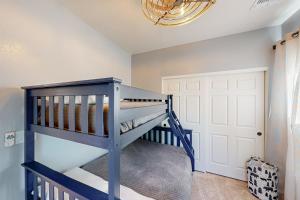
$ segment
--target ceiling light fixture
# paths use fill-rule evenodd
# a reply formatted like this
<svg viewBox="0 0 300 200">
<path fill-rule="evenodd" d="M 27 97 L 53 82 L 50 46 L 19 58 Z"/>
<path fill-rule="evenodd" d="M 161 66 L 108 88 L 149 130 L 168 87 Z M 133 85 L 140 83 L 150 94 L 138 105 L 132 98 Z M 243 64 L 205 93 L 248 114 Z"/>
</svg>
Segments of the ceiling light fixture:
<svg viewBox="0 0 300 200">
<path fill-rule="evenodd" d="M 195 19 L 211 7 L 215 2 L 215 0 L 141 0 L 143 11 L 146 17 L 156 25 L 169 26 L 174 26 L 186 24 L 194 20 Z"/>
</svg>

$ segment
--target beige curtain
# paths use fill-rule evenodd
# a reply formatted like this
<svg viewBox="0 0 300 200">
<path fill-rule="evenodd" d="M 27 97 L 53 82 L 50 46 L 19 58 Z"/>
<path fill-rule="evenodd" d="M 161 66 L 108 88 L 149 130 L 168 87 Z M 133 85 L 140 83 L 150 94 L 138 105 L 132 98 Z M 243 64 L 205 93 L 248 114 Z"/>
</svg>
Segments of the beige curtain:
<svg viewBox="0 0 300 200">
<path fill-rule="evenodd" d="M 269 148 L 266 153 L 267 157 L 267 161 L 273 163 L 279 167 L 280 193 L 284 192 L 284 200 L 300 200 L 300 98 L 299 94 L 300 82 L 300 41 L 299 37 L 292 37 L 292 34 L 288 34 L 285 38 L 286 42 L 283 46 L 280 42 L 276 45 L 275 60 L 274 66 L 272 72 L 272 77 L 270 86 L 270 110 L 268 124 L 268 133 L 267 140 Z"/>
<path fill-rule="evenodd" d="M 300 125 L 299 100 L 299 87 L 300 54 L 300 41 L 299 37 L 295 40 L 290 33 L 286 37 L 287 41 L 285 47 L 286 54 L 285 58 L 286 62 L 286 86 L 287 96 L 286 94 L 287 102 L 287 138 L 288 138 L 286 166 L 285 189 L 285 200 L 300 200 L 299 176 L 300 170 L 299 166 L 300 158 L 300 133 L 299 129 Z"/>
<path fill-rule="evenodd" d="M 272 148 L 274 155 L 270 157 L 270 161 L 279 166 L 280 170 L 280 186 L 281 192 L 284 191 L 285 200 L 300 200 L 300 121 L 300 114 L 299 110 L 300 106 L 299 96 L 300 80 L 300 41 L 299 37 L 293 39 L 292 34 L 288 34 L 285 38 L 286 42 L 285 45 L 277 44 L 277 47 L 275 55 L 275 62 L 272 75 L 271 100 L 269 122 L 269 135 L 268 142 L 275 145 Z"/>
<path fill-rule="evenodd" d="M 271 85 L 270 98 L 269 114 L 268 123 L 268 131 L 266 141 L 267 144 L 265 153 L 266 161 L 271 163 L 275 165 L 279 168 L 279 188 L 280 194 L 284 192 L 285 165 L 287 146 L 286 121 L 286 95 L 285 72 L 285 47 L 277 43 L 277 47 L 275 53 L 275 60 L 273 68 L 271 72 L 271 80 L 270 87 Z"/>
</svg>

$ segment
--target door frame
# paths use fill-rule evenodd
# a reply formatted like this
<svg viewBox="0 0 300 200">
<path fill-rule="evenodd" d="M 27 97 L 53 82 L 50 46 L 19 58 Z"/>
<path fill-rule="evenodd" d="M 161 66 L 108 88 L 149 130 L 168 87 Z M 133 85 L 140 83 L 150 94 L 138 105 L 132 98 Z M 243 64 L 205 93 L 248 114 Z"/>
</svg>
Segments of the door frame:
<svg viewBox="0 0 300 200">
<path fill-rule="evenodd" d="M 269 78 L 270 76 L 270 72 L 268 67 L 257 67 L 255 68 L 250 68 L 234 70 L 227 70 L 212 72 L 198 73 L 181 75 L 169 76 L 165 76 L 161 77 L 161 91 L 165 90 L 164 89 L 164 80 L 176 79 L 183 78 L 204 77 L 207 77 L 219 75 L 240 74 L 250 73 L 257 72 L 264 72 L 264 110 L 265 108 L 264 115 L 265 113 L 264 120 L 264 152 L 266 152 L 267 142 L 267 136 L 268 132 L 267 121 L 269 110 L 269 93 L 270 89 L 269 88 L 270 82 Z M 205 173 L 207 172 L 209 155 L 209 151 L 205 151 L 205 153 L 200 152 L 200 156 L 204 156 L 205 163 L 201 163 L 203 166 L 200 167 L 200 171 Z M 204 143 L 205 149 L 209 149 L 209 139 L 208 135 L 204 133 L 203 137 L 200 137 L 200 140 L 204 140 L 205 144 Z M 206 122 L 205 131 L 207 133 L 208 126 Z M 207 96 L 205 99 L 206 103 L 208 101 Z M 206 107 L 205 113 L 208 113 L 207 109 Z M 198 143 L 201 144 L 201 141 Z"/>
</svg>

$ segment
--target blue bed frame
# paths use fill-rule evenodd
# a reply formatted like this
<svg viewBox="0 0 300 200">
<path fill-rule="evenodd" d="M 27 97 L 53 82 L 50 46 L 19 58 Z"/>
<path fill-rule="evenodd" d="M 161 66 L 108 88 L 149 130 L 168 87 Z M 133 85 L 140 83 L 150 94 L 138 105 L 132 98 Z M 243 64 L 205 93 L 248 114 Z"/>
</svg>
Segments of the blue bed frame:
<svg viewBox="0 0 300 200">
<path fill-rule="evenodd" d="M 194 151 L 192 147 L 192 132 L 189 130 L 183 130 L 178 119 L 172 109 L 172 96 L 160 94 L 124 85 L 121 84 L 121 80 L 114 78 L 104 78 L 91 80 L 24 87 L 25 93 L 25 142 L 24 149 L 25 163 L 21 165 L 25 168 L 25 200 L 38 200 L 38 187 L 40 184 L 41 190 L 41 200 L 46 199 L 45 192 L 45 182 L 49 183 L 49 196 L 50 200 L 54 199 L 53 192 L 55 186 L 58 190 L 59 200 L 63 200 L 64 193 L 69 193 L 69 200 L 75 200 L 75 198 L 81 200 L 116 200 L 120 199 L 120 150 L 140 138 L 162 143 L 162 135 L 165 135 L 164 143 L 184 147 L 191 160 L 194 170 Z M 101 148 L 108 150 L 109 156 L 109 194 L 104 193 L 72 179 L 41 164 L 35 161 L 35 133 L 43 134 L 54 137 Z M 120 123 L 157 113 L 162 112 L 161 115 L 125 133 L 120 134 Z M 96 96 L 95 129 L 95 134 L 90 134 L 88 128 L 88 108 L 89 110 L 88 96 Z M 136 108 L 120 109 L 120 99 L 135 101 L 158 101 L 163 103 L 156 105 Z M 80 114 L 81 132 L 76 131 L 75 112 L 75 96 L 81 96 Z M 109 98 L 108 126 L 108 137 L 104 132 L 104 123 L 103 108 L 105 95 Z M 64 125 L 64 98 L 69 97 L 68 110 L 68 130 Z M 54 98 L 58 97 L 58 127 L 54 127 Z M 171 128 L 161 127 L 155 127 L 160 123 L 167 118 Z M 48 107 L 48 123 L 46 123 L 46 103 Z M 171 137 L 165 137 L 170 133 Z"/>
</svg>

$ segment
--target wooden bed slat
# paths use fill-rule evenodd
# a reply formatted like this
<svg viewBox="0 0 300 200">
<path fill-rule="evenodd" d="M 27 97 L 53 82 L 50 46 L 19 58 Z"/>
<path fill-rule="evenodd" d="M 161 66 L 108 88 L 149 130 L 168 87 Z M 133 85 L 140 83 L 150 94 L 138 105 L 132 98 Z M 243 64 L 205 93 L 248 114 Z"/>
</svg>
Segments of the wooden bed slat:
<svg viewBox="0 0 300 200">
<path fill-rule="evenodd" d="M 162 133 L 163 132 L 159 131 L 159 143 L 162 143 Z"/>
<path fill-rule="evenodd" d="M 51 183 L 49 183 L 49 200 L 54 200 L 54 185 Z"/>
<path fill-rule="evenodd" d="M 34 186 L 33 184 L 34 188 L 33 186 L 34 189 L 33 194 L 33 200 L 38 200 L 38 178 L 35 174 L 34 177 L 34 181 L 33 182 Z"/>
<path fill-rule="evenodd" d="M 46 97 L 44 96 L 42 97 L 41 98 L 41 126 L 45 126 L 46 124 L 46 117 L 45 119 L 46 111 Z"/>
<path fill-rule="evenodd" d="M 147 140 L 151 141 L 151 131 L 149 131 L 147 135 Z"/>
<path fill-rule="evenodd" d="M 63 190 L 59 190 L 58 192 L 58 196 L 59 200 L 64 200 L 64 191 Z"/>
<path fill-rule="evenodd" d="M 155 134 L 152 130 L 151 132 L 151 141 L 154 142 L 155 140 Z"/>
<path fill-rule="evenodd" d="M 41 182 L 41 200 L 46 200 L 46 194 L 45 185 L 45 181 L 42 177 Z"/>
<path fill-rule="evenodd" d="M 33 97 L 33 124 L 37 125 L 38 121 L 38 97 L 34 96 L 36 97 Z"/>
<path fill-rule="evenodd" d="M 49 127 L 53 128 L 54 126 L 54 96 L 50 96 L 49 99 L 49 105 L 48 109 L 49 115 Z"/>
<path fill-rule="evenodd" d="M 141 139 L 146 140 L 146 135 L 149 133 L 144 134 L 141 138 Z"/>
<path fill-rule="evenodd" d="M 75 200 L 75 196 L 73 194 L 69 194 L 69 200 Z"/>
<path fill-rule="evenodd" d="M 148 137 L 149 141 L 152 141 L 152 132 L 150 130 Z"/>
<path fill-rule="evenodd" d="M 59 101 L 58 106 L 58 111 L 59 109 L 58 113 L 59 117 L 58 115 L 59 121 L 58 119 L 59 123 L 59 129 L 64 129 L 64 96 L 60 96 L 58 97 Z"/>
<path fill-rule="evenodd" d="M 76 121 L 75 116 L 75 106 L 76 108 L 75 100 L 75 96 L 69 96 L 69 105 L 68 114 L 69 126 L 69 130 L 71 131 L 75 131 L 75 129 L 76 125 L 74 124 L 76 123 L 75 119 Z"/>
<path fill-rule="evenodd" d="M 87 134 L 88 132 L 88 96 L 81 96 L 81 107 L 80 111 L 81 117 L 80 115 L 81 128 L 81 132 Z"/>
<path fill-rule="evenodd" d="M 164 132 L 165 140 L 165 144 L 168 144 L 168 132 L 166 131 Z"/>
<path fill-rule="evenodd" d="M 148 140 L 149 136 L 150 133 L 148 131 L 146 135 L 145 133 L 145 139 Z"/>
<path fill-rule="evenodd" d="M 104 136 L 104 124 L 103 109 L 104 99 L 104 95 L 96 95 L 96 108 L 95 119 L 94 125 L 95 123 L 95 131 L 97 136 Z"/>
</svg>

